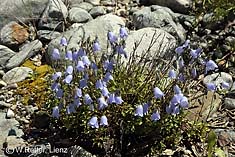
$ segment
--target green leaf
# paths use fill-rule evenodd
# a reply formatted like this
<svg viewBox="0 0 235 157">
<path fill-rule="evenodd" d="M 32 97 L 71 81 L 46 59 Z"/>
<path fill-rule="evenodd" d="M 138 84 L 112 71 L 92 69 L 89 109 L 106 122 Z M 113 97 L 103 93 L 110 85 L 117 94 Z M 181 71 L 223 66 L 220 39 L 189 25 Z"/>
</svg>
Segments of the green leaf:
<svg viewBox="0 0 235 157">
<path fill-rule="evenodd" d="M 216 143 L 216 135 L 214 131 L 212 129 L 209 133 L 208 138 L 208 157 L 212 157 L 213 146 L 214 147 Z"/>
<path fill-rule="evenodd" d="M 226 156 L 224 152 L 224 151 L 219 148 L 216 148 L 215 150 L 215 154 L 219 157 L 225 157 Z"/>
</svg>

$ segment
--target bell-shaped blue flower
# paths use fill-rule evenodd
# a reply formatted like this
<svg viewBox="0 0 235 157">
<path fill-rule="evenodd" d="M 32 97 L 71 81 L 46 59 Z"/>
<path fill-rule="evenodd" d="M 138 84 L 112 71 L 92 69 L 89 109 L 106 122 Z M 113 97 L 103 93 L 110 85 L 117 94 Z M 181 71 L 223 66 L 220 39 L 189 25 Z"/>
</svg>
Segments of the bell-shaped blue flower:
<svg viewBox="0 0 235 157">
<path fill-rule="evenodd" d="M 51 87 L 51 90 L 54 91 L 58 91 L 59 88 L 60 90 L 60 84 L 56 82 L 54 82 Z"/>
<path fill-rule="evenodd" d="M 82 90 L 80 88 L 76 88 L 75 94 L 75 98 L 77 98 L 80 97 L 78 98 L 82 97 Z"/>
<path fill-rule="evenodd" d="M 123 103 L 124 102 L 122 98 L 120 97 L 122 96 L 115 96 L 115 103 L 119 105 Z"/>
<path fill-rule="evenodd" d="M 82 61 L 78 61 L 76 68 L 78 72 L 80 72 L 84 71 L 85 67 L 83 62 Z"/>
<path fill-rule="evenodd" d="M 64 82 L 67 84 L 70 84 L 73 78 L 74 77 L 70 74 L 68 75 L 67 75 L 65 79 L 64 78 Z"/>
<path fill-rule="evenodd" d="M 98 89 L 102 90 L 104 87 L 103 82 L 100 78 L 99 80 L 97 80 L 95 85 L 96 87 L 96 89 Z"/>
<path fill-rule="evenodd" d="M 174 93 L 177 94 L 181 94 L 182 92 L 179 86 L 177 85 L 176 85 L 172 88 L 174 89 Z"/>
<path fill-rule="evenodd" d="M 149 107 L 149 103 L 144 103 L 143 108 L 143 114 L 146 115 L 147 115 Z"/>
<path fill-rule="evenodd" d="M 127 54 L 126 51 L 125 51 L 123 46 L 121 45 L 120 45 L 116 47 L 116 52 L 121 55 L 124 55 L 125 58 L 127 58 Z"/>
<path fill-rule="evenodd" d="M 82 89 L 86 87 L 87 87 L 87 79 L 81 79 L 79 82 L 79 87 Z"/>
<path fill-rule="evenodd" d="M 117 38 L 113 32 L 109 31 L 108 34 L 108 39 L 111 44 L 117 41 Z"/>
<path fill-rule="evenodd" d="M 84 49 L 82 48 L 80 48 L 78 52 L 78 56 L 81 57 L 86 56 L 86 53 Z"/>
<path fill-rule="evenodd" d="M 223 81 L 221 84 L 222 88 L 225 89 L 229 89 L 230 86 L 228 82 Z"/>
<path fill-rule="evenodd" d="M 182 98 L 183 98 L 183 94 L 175 94 L 171 100 L 170 103 L 176 105 L 180 103 Z"/>
<path fill-rule="evenodd" d="M 218 68 L 217 64 L 212 60 L 210 60 L 206 62 L 206 73 L 210 71 L 212 71 Z"/>
<path fill-rule="evenodd" d="M 202 50 L 203 49 L 199 48 L 195 50 L 192 49 L 190 52 L 192 58 L 195 59 L 199 57 L 202 51 Z"/>
<path fill-rule="evenodd" d="M 103 87 L 101 91 L 103 96 L 108 97 L 110 93 L 109 92 L 107 88 L 108 87 Z M 115 99 L 115 101 L 116 101 L 116 100 Z"/>
<path fill-rule="evenodd" d="M 185 77 L 184 77 L 183 73 L 179 73 L 178 78 L 179 81 L 184 82 L 185 81 Z"/>
<path fill-rule="evenodd" d="M 160 98 L 164 96 L 164 93 L 157 87 L 155 87 L 154 90 L 154 96 L 156 99 Z"/>
<path fill-rule="evenodd" d="M 88 125 L 92 128 L 97 128 L 95 129 L 99 128 L 98 119 L 96 116 L 94 116 L 89 120 Z"/>
<path fill-rule="evenodd" d="M 104 114 L 101 118 L 100 123 L 101 126 L 108 126 L 108 121 L 106 116 Z"/>
<path fill-rule="evenodd" d="M 93 101 L 89 94 L 85 94 L 84 97 L 84 101 L 86 105 L 90 105 Z"/>
<path fill-rule="evenodd" d="M 168 77 L 171 79 L 175 79 L 176 77 L 176 72 L 172 69 L 171 69 L 168 74 Z"/>
<path fill-rule="evenodd" d="M 71 75 L 73 72 L 73 66 L 69 65 L 66 70 L 66 73 Z"/>
<path fill-rule="evenodd" d="M 98 41 L 95 41 L 93 44 L 93 51 L 96 52 L 101 50 L 101 49 L 100 45 Z"/>
<path fill-rule="evenodd" d="M 52 77 L 53 80 L 55 81 L 62 76 L 62 73 L 60 72 L 56 72 Z"/>
<path fill-rule="evenodd" d="M 178 55 L 181 55 L 184 51 L 184 47 L 182 46 L 180 46 L 176 48 L 175 51 Z"/>
<path fill-rule="evenodd" d="M 111 93 L 108 98 L 108 102 L 109 104 L 116 103 L 115 96 L 115 94 L 113 93 Z"/>
<path fill-rule="evenodd" d="M 124 39 L 124 38 L 128 37 L 128 34 L 126 28 L 123 26 L 121 26 L 119 32 L 120 38 Z"/>
<path fill-rule="evenodd" d="M 99 103 L 98 109 L 101 110 L 107 107 L 108 105 L 104 98 L 105 97 L 102 97 L 98 98 L 98 105 Z"/>
<path fill-rule="evenodd" d="M 67 115 L 68 114 L 75 113 L 76 112 L 75 108 L 75 105 L 73 104 L 69 104 L 66 108 Z"/>
<path fill-rule="evenodd" d="M 189 105 L 187 97 L 184 96 L 181 98 L 180 105 L 182 108 L 188 108 Z"/>
<path fill-rule="evenodd" d="M 56 48 L 54 48 L 52 52 L 52 59 L 55 60 L 59 60 L 60 58 L 60 53 L 58 49 Z"/>
<path fill-rule="evenodd" d="M 197 72 L 196 68 L 192 68 L 191 73 L 192 77 L 195 78 L 197 77 Z"/>
<path fill-rule="evenodd" d="M 188 48 L 190 45 L 190 40 L 188 38 L 182 46 L 185 48 Z"/>
<path fill-rule="evenodd" d="M 208 83 L 206 84 L 207 88 L 208 91 L 212 91 L 212 92 L 216 91 L 216 85 L 213 83 Z"/>
<path fill-rule="evenodd" d="M 72 50 L 71 52 L 70 50 L 66 52 L 65 59 L 68 60 L 72 61 L 73 59 L 73 55 Z"/>
<path fill-rule="evenodd" d="M 114 65 L 113 61 L 106 60 L 103 65 L 104 70 L 107 71 L 112 71 L 114 67 Z"/>
<path fill-rule="evenodd" d="M 52 113 L 52 117 L 55 118 L 57 118 L 57 120 L 60 116 L 59 112 L 59 108 L 60 107 L 56 106 L 54 107 L 53 108 Z"/>
<path fill-rule="evenodd" d="M 182 69 L 184 66 L 184 62 L 183 58 L 180 58 L 178 61 L 179 68 Z"/>
<path fill-rule="evenodd" d="M 151 120 L 153 121 L 157 121 L 160 120 L 160 114 L 158 112 L 154 112 L 151 116 Z"/>
<path fill-rule="evenodd" d="M 90 66 L 91 63 L 88 57 L 89 56 L 84 56 L 83 55 L 82 60 L 85 66 L 86 65 L 87 67 Z"/>
<path fill-rule="evenodd" d="M 139 117 L 143 117 L 144 116 L 143 111 L 143 106 L 142 105 L 138 105 L 137 107 L 134 115 Z"/>
<path fill-rule="evenodd" d="M 60 99 L 63 97 L 63 90 L 59 88 L 56 92 L 56 96 L 59 100 Z"/>
<path fill-rule="evenodd" d="M 78 61 L 78 51 L 74 51 L 72 54 L 72 57 L 73 61 Z"/>
<path fill-rule="evenodd" d="M 82 104 L 78 98 L 75 98 L 74 101 L 74 106 L 78 107 L 82 105 Z"/>
<path fill-rule="evenodd" d="M 67 46 L 68 45 L 67 40 L 65 37 L 62 37 L 60 41 L 60 45 L 63 46 Z"/>
<path fill-rule="evenodd" d="M 111 73 L 109 72 L 107 72 L 104 77 L 104 81 L 107 82 L 110 80 L 113 80 L 113 77 Z"/>
</svg>

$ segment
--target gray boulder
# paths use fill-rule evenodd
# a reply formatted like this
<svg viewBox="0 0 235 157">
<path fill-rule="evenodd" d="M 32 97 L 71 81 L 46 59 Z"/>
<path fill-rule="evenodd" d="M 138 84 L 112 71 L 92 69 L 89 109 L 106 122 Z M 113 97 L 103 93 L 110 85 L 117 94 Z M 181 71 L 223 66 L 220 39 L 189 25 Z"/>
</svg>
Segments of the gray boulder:
<svg viewBox="0 0 235 157">
<path fill-rule="evenodd" d="M 8 23 L 17 19 L 20 21 L 25 22 L 29 20 L 35 19 L 35 20 L 39 19 L 48 2 L 48 0 L 0 0 L 0 23 L 0 29 Z"/>
<path fill-rule="evenodd" d="M 135 51 L 135 55 L 140 56 L 141 56 L 146 53 L 148 53 L 147 58 L 150 59 L 156 56 L 166 57 L 171 57 L 174 55 L 168 51 L 172 49 L 176 46 L 177 40 L 171 35 L 165 31 L 157 28 L 153 28 L 149 27 L 147 28 L 143 28 L 136 31 L 131 32 L 127 39 L 126 40 L 126 47 L 125 49 L 127 53 L 127 55 L 130 55 L 132 52 L 135 45 L 135 43 L 139 43 Z M 152 44 L 151 41 L 154 41 Z M 166 52 L 167 52 L 167 56 L 166 56 Z M 150 49 L 148 48 L 151 47 Z"/>
<path fill-rule="evenodd" d="M 78 7 L 83 9 L 87 11 L 88 13 L 93 7 L 93 5 L 91 3 L 83 2 L 79 4 L 73 4 L 72 7 Z"/>
<path fill-rule="evenodd" d="M 175 37 L 181 41 L 179 42 L 184 42 L 185 40 L 185 35 L 186 37 L 185 31 L 183 27 L 179 22 L 177 17 L 174 12 L 173 12 L 168 8 L 155 5 L 150 7 L 145 7 L 138 11 L 133 14 L 133 22 L 136 29 L 142 29 L 140 28 L 150 27 L 159 28 L 169 33 Z"/>
<path fill-rule="evenodd" d="M 29 35 L 29 34 L 26 28 L 20 25 L 15 21 L 13 21 L 7 24 L 1 29 L 0 34 L 0 40 L 1 44 L 5 45 L 9 47 L 15 47 L 23 43 L 28 39 Z"/>
<path fill-rule="evenodd" d="M 90 10 L 89 14 L 90 13 L 93 18 L 97 18 L 95 17 L 100 16 L 106 14 L 106 12 L 103 6 L 96 6 L 98 7 L 94 7 Z"/>
<path fill-rule="evenodd" d="M 67 8 L 64 3 L 60 0 L 49 0 L 49 1 L 45 10 L 43 13 L 42 17 L 40 18 L 39 25 L 40 28 L 45 28 L 54 30 L 63 31 L 64 27 L 64 22 L 68 15 L 68 11 Z"/>
<path fill-rule="evenodd" d="M 85 10 L 80 8 L 74 7 L 70 9 L 69 12 L 69 19 L 71 22 L 78 23 L 83 23 L 88 22 L 88 21 L 93 19 L 91 15 Z"/>
<path fill-rule="evenodd" d="M 33 73 L 33 70 L 27 67 L 18 67 L 14 68 L 6 73 L 3 77 L 3 82 L 4 80 L 7 84 L 11 84 L 19 82 L 24 80 L 28 77 Z"/>
<path fill-rule="evenodd" d="M 31 57 L 37 53 L 42 47 L 42 43 L 38 40 L 34 40 L 36 41 L 33 41 L 29 43 L 24 45 L 21 49 L 19 53 L 17 53 L 8 60 L 6 66 L 7 69 L 11 69 L 20 65 L 27 59 Z"/>
<path fill-rule="evenodd" d="M 0 45 L 0 69 L 4 69 L 6 65 L 6 64 L 11 57 L 16 54 L 16 53 L 7 47 L 2 45 Z"/>
<path fill-rule="evenodd" d="M 182 13 L 188 13 L 190 8 L 191 6 L 192 8 L 192 0 L 142 0 L 141 3 L 145 3 L 143 4 L 149 3 L 153 5 L 158 5 L 170 8 L 171 9 L 175 12 Z"/>
</svg>

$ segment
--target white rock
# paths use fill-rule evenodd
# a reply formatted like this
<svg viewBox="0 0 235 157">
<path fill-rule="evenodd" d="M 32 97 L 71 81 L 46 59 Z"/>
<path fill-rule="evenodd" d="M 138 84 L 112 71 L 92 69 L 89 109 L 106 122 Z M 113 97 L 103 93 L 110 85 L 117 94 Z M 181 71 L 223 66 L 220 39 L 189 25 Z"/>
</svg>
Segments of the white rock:
<svg viewBox="0 0 235 157">
<path fill-rule="evenodd" d="M 6 116 L 8 118 L 13 118 L 15 116 L 14 112 L 10 109 L 8 109 Z"/>
</svg>

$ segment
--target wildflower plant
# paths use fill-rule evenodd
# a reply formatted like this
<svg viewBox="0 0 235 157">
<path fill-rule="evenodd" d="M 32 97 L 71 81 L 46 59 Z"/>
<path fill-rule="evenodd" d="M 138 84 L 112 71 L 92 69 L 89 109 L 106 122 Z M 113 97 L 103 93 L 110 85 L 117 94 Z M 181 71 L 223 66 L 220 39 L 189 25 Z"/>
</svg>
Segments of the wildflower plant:
<svg viewBox="0 0 235 157">
<path fill-rule="evenodd" d="M 52 58 L 56 63 L 54 67 L 55 72 L 51 77 L 51 87 L 52 95 L 47 107 L 51 109 L 51 114 L 56 123 L 62 124 L 72 133 L 70 138 L 75 138 L 83 147 L 96 154 L 113 156 L 119 154 L 124 156 L 143 155 L 152 152 L 160 151 L 168 147 L 172 147 L 179 142 L 181 133 L 180 129 L 184 121 L 185 113 L 190 106 L 189 94 L 200 73 L 208 73 L 218 68 L 216 64 L 210 60 L 203 60 L 201 48 L 194 50 L 190 48 L 190 41 L 188 40 L 181 46 L 176 48 L 175 52 L 170 61 L 165 60 L 156 55 L 150 60 L 146 58 L 148 52 L 143 52 L 142 56 L 138 57 L 135 51 L 138 46 L 137 43 L 131 52 L 125 52 L 125 39 L 129 36 L 125 28 L 121 26 L 119 36 L 110 31 L 107 33 L 108 47 L 107 52 L 103 52 L 97 36 L 93 43 L 90 39 L 81 42 L 80 46 L 75 50 L 67 50 L 67 40 L 63 37 L 60 43 L 66 53 L 63 57 L 57 48 L 52 51 Z M 215 89 L 209 85 L 208 89 L 213 90 Z M 84 144 L 82 141 L 91 141 Z M 228 87 L 225 82 L 223 87 Z"/>
</svg>

